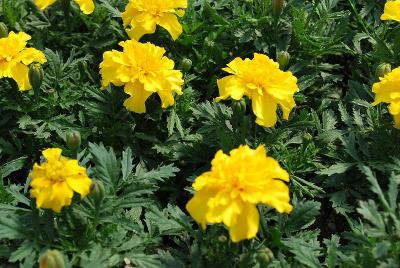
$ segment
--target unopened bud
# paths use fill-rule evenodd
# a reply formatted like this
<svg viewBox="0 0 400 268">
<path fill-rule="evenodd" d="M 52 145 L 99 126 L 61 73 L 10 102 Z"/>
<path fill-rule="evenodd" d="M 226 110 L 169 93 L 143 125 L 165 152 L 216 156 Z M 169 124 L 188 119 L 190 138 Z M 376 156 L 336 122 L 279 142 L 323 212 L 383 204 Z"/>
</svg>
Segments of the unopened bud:
<svg viewBox="0 0 400 268">
<path fill-rule="evenodd" d="M 40 93 L 40 89 L 43 81 L 44 75 L 44 73 L 41 64 L 37 63 L 34 63 L 30 65 L 28 75 L 30 84 L 31 84 L 34 91 L 36 95 L 39 95 Z"/>
<path fill-rule="evenodd" d="M 391 72 L 392 69 L 390 64 L 388 63 L 381 63 L 381 65 L 380 63 L 376 69 L 376 75 L 379 79 L 379 77 L 383 77 L 387 74 Z"/>
<path fill-rule="evenodd" d="M 187 72 L 191 69 L 192 65 L 192 61 L 190 59 L 186 58 L 184 58 L 181 62 L 179 66 L 179 69 L 183 71 L 183 72 Z"/>
<path fill-rule="evenodd" d="M 272 12 L 273 16 L 278 17 L 280 16 L 282 12 L 285 5 L 285 0 L 272 0 Z"/>
<path fill-rule="evenodd" d="M 8 29 L 6 25 L 2 22 L 0 22 L 0 38 L 4 38 L 8 36 Z"/>
<path fill-rule="evenodd" d="M 48 250 L 40 257 L 39 262 L 39 267 L 42 268 L 65 268 L 65 264 L 64 259 L 62 253 L 57 250 Z"/>
<path fill-rule="evenodd" d="M 79 149 L 79 148 L 81 144 L 81 136 L 79 132 L 74 130 L 75 131 L 70 131 L 66 136 L 66 141 L 68 148 L 72 149 L 70 150 L 75 150 Z"/>
<path fill-rule="evenodd" d="M 289 64 L 290 58 L 290 54 L 286 51 L 279 51 L 277 54 L 277 62 L 279 63 L 279 67 L 282 69 L 283 69 Z"/>
<path fill-rule="evenodd" d="M 259 263 L 260 263 L 260 267 L 267 267 L 274 258 L 273 252 L 268 248 L 262 248 L 257 251 L 257 257 L 256 257 Z"/>
<path fill-rule="evenodd" d="M 227 241 L 227 237 L 225 235 L 221 235 L 218 237 L 218 241 L 221 243 L 225 243 Z"/>
<path fill-rule="evenodd" d="M 232 106 L 232 107 L 234 114 L 242 116 L 246 113 L 246 104 L 245 99 L 241 98 L 243 99 L 241 99 L 237 101 L 233 101 Z"/>
<path fill-rule="evenodd" d="M 90 195 L 94 200 L 97 203 L 101 202 L 105 196 L 105 188 L 103 182 L 99 180 L 93 180 L 91 187 L 91 190 Z"/>
</svg>

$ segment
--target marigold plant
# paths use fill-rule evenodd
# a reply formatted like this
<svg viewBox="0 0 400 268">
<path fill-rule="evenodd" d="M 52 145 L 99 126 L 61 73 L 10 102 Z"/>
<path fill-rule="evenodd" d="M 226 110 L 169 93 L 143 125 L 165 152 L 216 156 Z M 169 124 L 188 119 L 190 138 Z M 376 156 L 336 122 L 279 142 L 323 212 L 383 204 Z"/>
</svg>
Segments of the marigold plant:
<svg viewBox="0 0 400 268">
<path fill-rule="evenodd" d="M 157 93 L 161 100 L 163 109 L 174 104 L 174 92 L 180 95 L 182 94 L 183 76 L 180 70 L 174 70 L 174 62 L 165 56 L 165 49 L 149 43 L 142 44 L 134 40 L 129 40 L 118 44 L 124 48 L 122 52 L 114 50 L 105 52 L 103 56 L 103 62 L 100 64 L 103 89 L 111 83 L 117 86 L 124 86 L 124 90 L 130 97 L 124 102 L 124 106 L 129 110 L 138 113 L 146 113 L 145 101 L 154 93 Z"/>
<path fill-rule="evenodd" d="M 391 20 L 400 21 L 400 0 L 396 0 L 392 1 L 388 1 L 385 5 L 384 10 L 384 12 L 381 17 L 382 20 Z"/>
<path fill-rule="evenodd" d="M 380 78 L 380 82 L 374 83 L 372 90 L 375 94 L 375 100 L 372 105 L 376 105 L 380 103 L 389 103 L 389 110 L 390 114 L 394 116 L 394 124 L 396 128 L 400 128 L 400 86 L 399 88 L 400 82 L 400 66 L 391 72 Z"/>
<path fill-rule="evenodd" d="M 82 12 L 87 15 L 93 13 L 94 9 L 95 9 L 95 5 L 93 0 L 74 0 L 74 2 L 78 4 Z M 58 0 L 34 0 L 34 2 L 39 9 L 42 10 L 46 9 L 48 7 L 56 2 Z"/>
<path fill-rule="evenodd" d="M 182 27 L 178 20 L 177 16 L 182 17 L 185 13 L 184 11 L 187 7 L 187 0 L 130 0 L 125 10 L 122 14 L 123 23 L 127 30 L 129 37 L 138 41 L 144 34 L 154 33 L 156 30 L 156 26 L 159 25 L 167 30 L 175 41 L 178 38 L 182 32 Z"/>
<path fill-rule="evenodd" d="M 31 184 L 31 196 L 36 199 L 36 206 L 39 208 L 46 208 L 51 209 L 56 212 L 60 212 L 63 206 L 70 206 L 74 192 L 76 192 L 80 194 L 82 198 L 89 194 L 92 181 L 86 174 L 86 168 L 79 166 L 78 160 L 65 158 L 61 155 L 62 150 L 58 148 L 51 148 L 43 151 L 42 153 L 46 160 L 47 161 L 39 165 L 40 164 L 35 163 L 32 170 L 28 176 L 32 179 Z"/>
<path fill-rule="evenodd" d="M 275 159 L 266 156 L 266 150 L 264 146 L 260 146 L 254 150 L 245 145 L 233 150 L 227 155 L 220 151 L 217 152 L 212 162 L 212 166 L 211 171 L 206 172 L 197 177 L 193 185 L 195 192 L 194 196 L 187 204 L 186 208 L 194 219 L 205 229 L 207 223 L 224 223 L 229 229 L 231 239 L 235 242 L 255 237 L 258 231 L 259 225 L 259 213 L 256 206 L 259 203 L 265 204 L 274 208 L 281 213 L 285 212 L 290 213 L 292 209 L 289 194 L 289 188 L 285 182 L 289 182 L 289 175 L 279 164 Z"/>
<path fill-rule="evenodd" d="M 31 39 L 31 36 L 23 32 L 16 33 L 10 32 L 8 36 L 0 39 L 0 79 L 5 77 L 14 79 L 17 83 L 20 90 L 23 91 L 31 89 L 32 87 L 29 81 L 28 74 L 29 70 L 28 65 L 34 62 L 42 64 L 46 62 L 46 58 L 44 54 L 40 51 L 34 48 L 26 48 L 27 41 Z"/>
<path fill-rule="evenodd" d="M 252 105 L 253 111 L 257 118 L 256 123 L 263 126 L 268 127 L 274 126 L 277 121 L 277 116 L 276 112 L 279 105 L 283 112 L 283 117 L 287 120 L 291 111 L 296 106 L 293 95 L 300 90 L 297 85 L 297 78 L 289 71 L 285 72 L 279 69 L 279 64 L 275 62 L 266 55 L 255 53 L 252 60 L 247 58 L 244 60 L 240 58 L 236 58 L 228 64 L 228 68 L 222 70 L 232 74 L 217 81 L 220 95 L 216 100 L 224 100 L 230 97 L 235 100 L 239 100 L 245 96 L 249 97 L 252 101 Z"/>
</svg>

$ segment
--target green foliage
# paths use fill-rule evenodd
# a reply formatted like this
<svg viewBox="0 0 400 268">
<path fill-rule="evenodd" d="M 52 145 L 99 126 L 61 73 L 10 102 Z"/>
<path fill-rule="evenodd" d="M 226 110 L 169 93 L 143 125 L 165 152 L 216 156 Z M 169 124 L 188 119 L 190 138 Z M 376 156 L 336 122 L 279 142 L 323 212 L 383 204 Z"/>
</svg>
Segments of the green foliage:
<svg viewBox="0 0 400 268">
<path fill-rule="evenodd" d="M 49 248 L 63 251 L 67 267 L 310 267 L 400 267 L 400 211 L 398 194 L 400 181 L 400 131 L 395 129 L 386 104 L 373 106 L 372 84 L 377 81 L 376 67 L 384 62 L 397 67 L 400 61 L 400 31 L 397 22 L 381 22 L 384 1 L 328 0 L 309 1 L 289 0 L 279 18 L 272 16 L 270 0 L 189 0 L 186 15 L 180 19 L 184 32 L 174 43 L 164 29 L 158 28 L 154 35 L 145 35 L 141 41 L 166 47 L 168 57 L 174 60 L 177 67 L 185 59 L 192 61 L 192 67 L 184 72 L 185 83 L 182 96 L 175 96 L 175 106 L 161 110 L 159 97 L 153 95 L 146 101 L 146 114 L 133 114 L 122 106 L 126 96 L 122 88 L 113 85 L 101 90 L 99 66 L 105 51 L 118 49 L 118 42 L 127 39 L 120 17 L 127 1 L 97 0 L 94 14 L 86 17 L 73 2 L 68 24 L 59 2 L 41 13 L 30 0 L 0 0 L 0 21 L 6 24 L 10 31 L 24 31 L 33 36 L 28 45 L 44 51 L 47 59 L 40 97 L 30 92 L 19 92 L 14 81 L 7 78 L 0 79 L 0 261 L 4 267 L 37 267 L 38 257 Z M 280 214 L 266 206 L 258 206 L 261 216 L 259 233 L 256 238 L 236 244 L 230 241 L 228 231 L 221 225 L 208 226 L 204 231 L 188 216 L 185 205 L 192 195 L 191 183 L 199 174 L 210 169 L 210 161 L 219 149 L 226 152 L 242 144 L 247 144 L 254 148 L 264 143 L 269 155 L 275 158 L 290 175 L 291 202 L 294 208 L 290 215 Z M 250 58 L 254 52 L 263 53 L 275 60 L 279 51 L 286 51 L 291 55 L 286 69 L 297 77 L 300 90 L 295 96 L 297 106 L 286 121 L 280 119 L 275 127 L 265 128 L 256 125 L 251 100 L 245 98 L 246 110 L 238 109 L 235 102 L 230 100 L 214 102 L 218 94 L 217 79 L 229 75 L 221 69 L 235 57 Z M 91 195 L 83 199 L 75 196 L 72 204 L 57 214 L 45 209 L 37 209 L 30 197 L 30 180 L 28 176 L 33 164 L 40 162 L 40 150 L 50 147 L 63 148 L 64 155 L 72 157 L 74 153 L 65 145 L 66 134 L 72 130 L 79 131 L 82 137 L 82 149 L 78 155 L 79 163 L 87 168 L 89 177 L 102 182 L 105 187 L 105 198 L 97 203 Z"/>
</svg>

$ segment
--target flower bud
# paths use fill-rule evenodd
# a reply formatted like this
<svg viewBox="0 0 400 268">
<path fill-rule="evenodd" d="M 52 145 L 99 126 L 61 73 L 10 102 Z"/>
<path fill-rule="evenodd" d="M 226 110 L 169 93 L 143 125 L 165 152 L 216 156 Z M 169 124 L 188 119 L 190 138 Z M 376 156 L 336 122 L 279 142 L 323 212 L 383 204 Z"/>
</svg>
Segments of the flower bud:
<svg viewBox="0 0 400 268">
<path fill-rule="evenodd" d="M 74 130 L 75 131 L 70 131 L 66 136 L 66 142 L 69 149 L 74 150 L 78 150 L 81 144 L 81 136 L 79 132 Z"/>
<path fill-rule="evenodd" d="M 273 252 L 268 248 L 264 247 L 266 248 L 262 248 L 257 251 L 257 255 L 256 258 L 260 264 L 260 267 L 267 267 L 274 258 Z"/>
<path fill-rule="evenodd" d="M 383 77 L 387 74 L 391 72 L 391 65 L 388 63 L 381 63 L 381 65 L 380 63 L 376 69 L 376 75 L 379 79 L 379 77 Z"/>
<path fill-rule="evenodd" d="M 290 60 L 290 54 L 286 51 L 279 51 L 277 54 L 277 62 L 278 62 L 281 69 L 284 69 L 288 64 Z"/>
<path fill-rule="evenodd" d="M 285 0 L 272 0 L 272 12 L 273 16 L 278 17 L 280 16 L 282 12 L 285 5 Z"/>
<path fill-rule="evenodd" d="M 246 103 L 244 99 L 243 98 L 237 101 L 233 101 L 232 106 L 232 107 L 234 114 L 236 114 L 242 116 L 246 113 Z"/>
<path fill-rule="evenodd" d="M 190 59 L 186 58 L 184 58 L 181 62 L 179 66 L 179 69 L 183 71 L 183 72 L 187 72 L 191 69 L 192 65 L 192 61 Z"/>
<path fill-rule="evenodd" d="M 220 235 L 218 238 L 218 242 L 223 243 L 225 243 L 227 241 L 227 237 L 224 235 Z"/>
<path fill-rule="evenodd" d="M 0 22 L 0 38 L 4 38 L 8 36 L 8 29 L 6 25 L 2 22 Z"/>
<path fill-rule="evenodd" d="M 40 89 L 43 81 L 44 75 L 44 73 L 42 67 L 39 63 L 35 63 L 30 65 L 28 75 L 30 84 L 31 84 L 34 91 L 36 95 L 39 95 L 40 93 Z"/>
<path fill-rule="evenodd" d="M 64 259 L 62 253 L 57 250 L 47 250 L 39 259 L 39 267 L 42 268 L 65 268 L 65 264 Z"/>
<path fill-rule="evenodd" d="M 91 187 L 91 190 L 90 195 L 94 200 L 97 204 L 98 203 L 103 200 L 103 199 L 105 196 L 105 188 L 103 182 L 99 180 L 93 180 Z"/>
</svg>

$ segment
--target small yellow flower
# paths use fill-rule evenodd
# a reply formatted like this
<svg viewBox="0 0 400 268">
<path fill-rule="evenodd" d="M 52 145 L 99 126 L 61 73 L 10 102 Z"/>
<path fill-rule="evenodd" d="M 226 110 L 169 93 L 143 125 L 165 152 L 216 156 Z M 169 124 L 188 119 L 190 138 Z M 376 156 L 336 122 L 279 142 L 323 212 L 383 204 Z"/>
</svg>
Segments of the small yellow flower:
<svg viewBox="0 0 400 268">
<path fill-rule="evenodd" d="M 381 17 L 381 20 L 391 20 L 400 21 L 400 0 L 395 0 L 393 1 L 388 1 L 385 5 L 384 12 Z"/>
<path fill-rule="evenodd" d="M 87 176 L 85 168 L 80 166 L 77 160 L 69 159 L 62 156 L 62 150 L 58 148 L 51 148 L 43 151 L 42 153 L 46 160 L 47 161 L 39 165 L 35 163 L 32 170 L 28 176 L 32 179 L 31 184 L 31 197 L 36 198 L 36 206 L 39 208 L 46 208 L 51 209 L 56 212 L 60 212 L 63 206 L 70 206 L 74 192 L 74 191 L 80 194 L 82 198 L 89 194 L 92 182 L 90 178 Z"/>
<path fill-rule="evenodd" d="M 372 105 L 376 105 L 380 103 L 389 103 L 389 111 L 392 116 L 393 114 L 395 125 L 394 123 L 395 128 L 400 128 L 400 86 L 399 88 L 400 82 L 400 67 L 399 67 L 379 79 L 381 81 L 374 84 L 372 90 L 375 94 L 375 100 Z"/>
<path fill-rule="evenodd" d="M 123 23 L 126 28 L 128 34 L 131 39 L 139 40 L 143 35 L 156 32 L 156 25 L 159 25 L 167 30 L 175 41 L 178 38 L 182 32 L 182 27 L 178 20 L 177 16 L 182 17 L 185 13 L 183 9 L 187 9 L 187 0 L 130 0 L 125 10 L 122 14 Z"/>
<path fill-rule="evenodd" d="M 10 32 L 8 36 L 0 39 L 0 79 L 5 77 L 14 79 L 17 83 L 20 90 L 23 91 L 31 89 L 32 87 L 29 81 L 28 74 L 29 70 L 28 65 L 34 62 L 37 62 L 41 64 L 45 63 L 46 61 L 45 55 L 40 51 L 33 48 L 26 48 L 27 41 L 31 39 L 31 36 L 25 33 L 21 32 L 18 33 Z"/>
<path fill-rule="evenodd" d="M 237 242 L 245 239 L 249 239 L 255 237 L 258 231 L 259 225 L 259 213 L 256 207 L 258 203 L 266 204 L 274 208 L 281 213 L 290 213 L 292 209 L 290 202 L 289 189 L 285 182 L 289 182 L 289 175 L 279 164 L 275 159 L 266 156 L 266 150 L 263 145 L 254 150 L 245 145 L 233 150 L 227 155 L 220 150 L 215 156 L 212 162 L 212 166 L 211 171 L 206 172 L 197 177 L 193 185 L 195 193 L 192 199 L 187 203 L 186 208 L 193 218 L 205 229 L 207 223 L 224 223 L 229 229 L 230 236 L 233 242 Z"/>
<path fill-rule="evenodd" d="M 182 73 L 178 70 L 174 70 L 174 62 L 165 56 L 165 49 L 149 43 L 142 44 L 134 40 L 130 40 L 118 43 L 123 48 L 123 52 L 114 50 L 103 53 L 103 61 L 100 65 L 100 71 L 102 78 L 102 85 L 104 89 L 111 83 L 117 86 L 123 86 L 126 93 L 131 96 L 124 102 L 124 106 L 129 110 L 138 113 L 146 113 L 145 103 L 149 96 L 154 93 L 158 94 L 162 102 L 162 108 L 168 107 L 174 104 L 174 99 L 173 92 L 182 95 L 182 86 L 184 82 L 182 78 Z"/>
<path fill-rule="evenodd" d="M 217 81 L 220 95 L 215 101 L 225 100 L 230 97 L 235 100 L 240 100 L 244 96 L 248 96 L 252 101 L 252 105 L 253 111 L 257 118 L 255 123 L 267 127 L 275 126 L 277 120 L 276 110 L 279 105 L 283 112 L 283 117 L 287 120 L 291 111 L 296 106 L 293 95 L 300 90 L 297 85 L 297 79 L 290 71 L 284 72 L 279 69 L 279 64 L 272 60 L 266 55 L 255 53 L 253 60 L 237 58 L 228 64 L 228 68 L 222 70 L 232 74 Z"/>
<path fill-rule="evenodd" d="M 87 15 L 93 13 L 93 12 L 95 8 L 94 1 L 92 0 L 74 0 L 74 2 L 78 4 L 82 12 Z M 46 9 L 48 7 L 56 2 L 58 0 L 34 0 L 34 2 L 39 9 L 42 10 Z"/>
</svg>

